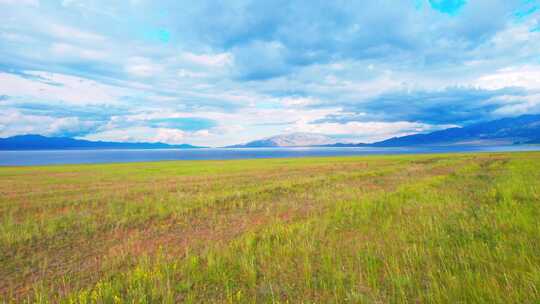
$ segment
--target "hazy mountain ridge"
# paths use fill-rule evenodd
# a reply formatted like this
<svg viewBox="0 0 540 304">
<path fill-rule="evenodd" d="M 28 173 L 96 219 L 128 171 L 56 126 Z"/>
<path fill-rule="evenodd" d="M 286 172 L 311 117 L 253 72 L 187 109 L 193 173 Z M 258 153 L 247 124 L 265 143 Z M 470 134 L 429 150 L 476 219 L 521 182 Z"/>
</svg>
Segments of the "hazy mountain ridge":
<svg viewBox="0 0 540 304">
<path fill-rule="evenodd" d="M 171 145 L 163 143 L 137 143 L 117 142 L 95 141 L 82 140 L 62 137 L 47 137 L 39 135 L 20 135 L 6 138 L 0 138 L 0 150 L 50 150 L 59 149 L 63 150 L 74 149 L 175 149 L 202 148 L 186 144 L 176 145 Z"/>
<path fill-rule="evenodd" d="M 497 145 L 520 144 L 540 144 L 540 115 L 524 115 L 519 117 L 507 118 L 475 124 L 459 128 L 451 128 L 430 133 L 409 135 L 401 137 L 396 137 L 370 144 L 364 143 L 340 143 L 334 138 L 323 134 L 305 133 L 295 133 L 279 135 L 238 145 L 227 146 L 230 148 L 258 148 L 281 147 L 362 147 L 366 146 L 377 147 L 393 147 L 441 145 Z M 65 149 L 170 149 L 203 148 L 186 144 L 178 145 L 171 145 L 163 143 L 134 143 L 91 141 L 57 137 L 47 137 L 39 135 L 21 135 L 12 137 L 0 139 L 0 150 L 30 150 Z"/>
<path fill-rule="evenodd" d="M 413 146 L 418 145 L 483 145 L 524 143 L 540 138 L 540 115 L 525 115 L 512 118 L 507 118 L 486 122 L 471 125 L 460 128 L 452 128 L 425 134 L 417 134 L 394 138 L 370 144 L 373 146 L 384 147 Z"/>
<path fill-rule="evenodd" d="M 456 127 L 424 134 L 417 134 L 400 137 L 396 137 L 373 143 L 340 143 L 330 137 L 321 134 L 299 133 L 288 134 L 276 136 L 265 139 L 250 142 L 243 145 L 236 145 L 231 147 L 241 148 L 256 147 L 282 147 L 305 146 L 334 147 L 362 147 L 366 146 L 377 147 L 396 147 L 430 145 L 505 145 L 521 143 L 531 144 L 534 143 L 540 143 L 540 115 L 523 115 L 518 117 L 506 118 L 471 125 L 460 128 Z M 300 142 L 294 140 L 296 134 L 306 134 L 310 137 L 315 137 L 317 136 L 326 137 L 329 142 L 334 141 L 333 143 L 317 143 L 313 141 L 308 144 L 307 140 Z"/>
<path fill-rule="evenodd" d="M 252 141 L 245 144 L 241 144 L 237 145 L 229 146 L 231 148 L 245 148 L 268 147 L 299 147 L 316 146 L 334 144 L 338 141 L 328 136 L 322 134 L 306 133 L 292 133 L 290 134 L 284 134 L 271 137 L 259 140 Z"/>
</svg>

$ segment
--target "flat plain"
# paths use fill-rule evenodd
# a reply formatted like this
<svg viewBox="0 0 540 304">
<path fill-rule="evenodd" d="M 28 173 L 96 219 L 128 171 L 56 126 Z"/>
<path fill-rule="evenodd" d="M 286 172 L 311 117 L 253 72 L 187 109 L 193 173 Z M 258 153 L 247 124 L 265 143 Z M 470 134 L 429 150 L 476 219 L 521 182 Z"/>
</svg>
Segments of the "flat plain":
<svg viewBox="0 0 540 304">
<path fill-rule="evenodd" d="M 0 302 L 59 303 L 434 303 L 539 303 L 540 296 L 540 152 L 519 153 L 438 154 L 428 155 L 344 157 L 215 161 L 194 161 L 29 167 L 0 167 Z"/>
</svg>

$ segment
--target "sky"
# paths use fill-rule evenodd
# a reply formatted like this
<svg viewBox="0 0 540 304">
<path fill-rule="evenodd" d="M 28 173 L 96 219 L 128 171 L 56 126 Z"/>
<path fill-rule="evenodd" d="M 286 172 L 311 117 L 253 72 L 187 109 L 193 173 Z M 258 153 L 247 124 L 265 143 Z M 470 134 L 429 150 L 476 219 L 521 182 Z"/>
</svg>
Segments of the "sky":
<svg viewBox="0 0 540 304">
<path fill-rule="evenodd" d="M 236 144 L 280 134 L 303 132 L 326 134 L 343 142 L 373 142 L 391 137 L 436 130 L 500 118 L 540 112 L 540 0 L 342 0 L 328 1 L 306 0 L 259 0 L 199 1 L 169 0 L 0 0 L 0 137 L 28 134 L 129 142 L 158 142 L 212 146 Z"/>
</svg>

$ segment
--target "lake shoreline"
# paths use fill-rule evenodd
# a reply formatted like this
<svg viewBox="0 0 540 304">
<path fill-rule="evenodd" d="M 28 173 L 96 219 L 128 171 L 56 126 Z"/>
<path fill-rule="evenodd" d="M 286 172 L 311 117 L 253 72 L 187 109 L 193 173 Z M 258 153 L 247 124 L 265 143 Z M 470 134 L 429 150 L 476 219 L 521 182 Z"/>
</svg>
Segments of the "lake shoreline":
<svg viewBox="0 0 540 304">
<path fill-rule="evenodd" d="M 515 152 L 540 151 L 540 145 L 509 145 L 507 146 L 457 146 L 393 147 L 297 147 L 279 148 L 275 147 L 269 148 L 208 148 L 186 149 L 103 149 L 93 150 L 89 149 L 77 150 L 50 150 L 0 151 L 0 166 L 31 166 L 58 165 L 130 163 L 169 161 L 207 160 L 271 159 L 276 158 L 334 157 L 345 156 L 395 155 L 462 153 L 499 152 Z"/>
</svg>

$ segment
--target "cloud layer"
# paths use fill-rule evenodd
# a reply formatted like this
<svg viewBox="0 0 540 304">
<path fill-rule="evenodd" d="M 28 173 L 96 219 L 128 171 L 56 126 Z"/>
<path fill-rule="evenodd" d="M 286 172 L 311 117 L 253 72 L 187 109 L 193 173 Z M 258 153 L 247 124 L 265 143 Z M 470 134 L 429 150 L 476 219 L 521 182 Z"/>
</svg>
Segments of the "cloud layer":
<svg viewBox="0 0 540 304">
<path fill-rule="evenodd" d="M 511 0 L 309 1 L 263 1 L 245 0 L 219 1 L 176 1 L 32 0 L 20 1 L 0 0 L 0 112 L 0 137 L 29 133 L 124 141 L 158 141 L 216 146 L 233 144 L 287 132 L 317 132 L 335 136 L 347 141 L 373 141 L 393 136 L 440 129 L 449 126 L 458 126 L 501 117 L 540 112 L 540 2 L 533 0 Z"/>
</svg>

